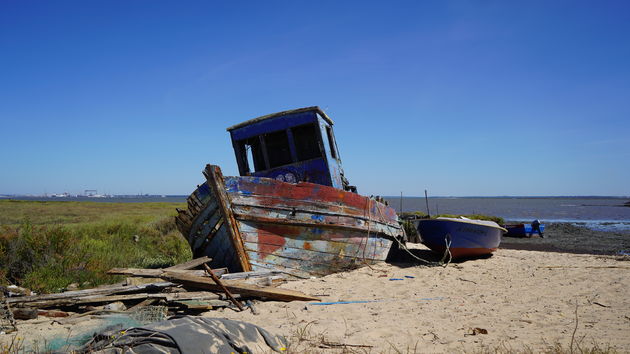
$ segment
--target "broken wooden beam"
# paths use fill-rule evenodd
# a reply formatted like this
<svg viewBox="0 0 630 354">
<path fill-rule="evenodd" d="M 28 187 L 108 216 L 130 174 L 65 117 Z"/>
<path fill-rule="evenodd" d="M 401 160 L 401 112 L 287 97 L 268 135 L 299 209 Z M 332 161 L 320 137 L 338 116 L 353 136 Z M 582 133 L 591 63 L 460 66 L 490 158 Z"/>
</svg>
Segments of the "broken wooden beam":
<svg viewBox="0 0 630 354">
<path fill-rule="evenodd" d="M 100 296 L 100 295 L 58 299 L 24 302 L 19 305 L 23 306 L 41 308 L 47 308 L 61 306 L 83 305 L 101 303 L 109 303 L 119 301 L 141 300 L 146 299 L 164 300 L 168 302 L 179 300 L 208 300 L 221 299 L 221 296 L 211 292 L 186 292 L 164 293 L 144 293 Z"/>
<path fill-rule="evenodd" d="M 114 268 L 106 273 L 116 275 L 130 275 L 158 277 L 167 280 L 189 286 L 214 291 L 222 291 L 221 287 L 213 282 L 214 281 L 206 276 L 189 275 L 186 272 L 176 271 L 154 270 L 127 268 Z M 298 291 L 246 284 L 238 281 L 226 281 L 223 282 L 227 289 L 234 293 L 240 294 L 246 296 L 265 297 L 273 300 L 284 301 L 320 301 L 319 298 L 308 295 Z"/>
<path fill-rule="evenodd" d="M 213 272 L 211 268 L 205 264 L 204 263 L 204 267 L 207 273 L 212 279 L 216 284 L 220 286 L 225 294 L 240 311 L 241 311 L 245 310 L 238 300 L 236 300 L 232 294 L 219 279 Z"/>
<path fill-rule="evenodd" d="M 211 310 L 217 307 L 227 307 L 230 305 L 230 301 L 218 300 L 182 300 L 180 301 L 174 301 L 175 304 L 183 306 L 189 310 Z"/>
<path fill-rule="evenodd" d="M 68 299 L 78 298 L 95 295 L 100 295 L 104 296 L 114 294 L 127 293 L 150 289 L 157 289 L 175 286 L 175 284 L 170 282 L 160 282 L 156 283 L 152 283 L 131 286 L 121 285 L 108 286 L 97 288 L 63 292 L 64 293 L 58 293 L 30 296 L 26 296 L 7 298 L 7 302 L 13 304 L 29 303 L 33 302 L 42 301 Z"/>
<path fill-rule="evenodd" d="M 236 273 L 229 273 L 221 275 L 220 279 L 225 280 L 229 280 L 244 279 L 264 277 L 273 276 L 283 276 L 284 278 L 284 273 L 279 271 L 273 270 L 265 270 L 261 271 L 240 272 Z"/>
<path fill-rule="evenodd" d="M 212 261 L 212 259 L 206 256 L 204 256 L 179 264 L 166 268 L 164 269 L 169 270 L 186 270 L 193 269 L 197 267 Z"/>
</svg>

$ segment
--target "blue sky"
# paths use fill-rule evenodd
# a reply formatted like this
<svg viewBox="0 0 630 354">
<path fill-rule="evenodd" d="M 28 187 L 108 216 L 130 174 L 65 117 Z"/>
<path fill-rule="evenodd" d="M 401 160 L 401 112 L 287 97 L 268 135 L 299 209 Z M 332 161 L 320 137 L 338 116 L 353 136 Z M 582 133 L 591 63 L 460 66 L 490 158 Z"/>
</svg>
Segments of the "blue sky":
<svg viewBox="0 0 630 354">
<path fill-rule="evenodd" d="M 630 195 L 630 4 L 626 1 L 379 1 L 237 1 L 233 2 L 193 1 L 48 1 L 0 0 L 0 194 L 82 192 L 85 188 L 113 194 L 189 194 L 203 179 L 201 171 L 206 163 L 220 164 L 225 175 L 238 174 L 226 127 L 254 117 L 291 108 L 319 105 L 332 117 L 346 175 L 362 194 L 422 195 L 425 188 L 433 195 Z"/>
</svg>

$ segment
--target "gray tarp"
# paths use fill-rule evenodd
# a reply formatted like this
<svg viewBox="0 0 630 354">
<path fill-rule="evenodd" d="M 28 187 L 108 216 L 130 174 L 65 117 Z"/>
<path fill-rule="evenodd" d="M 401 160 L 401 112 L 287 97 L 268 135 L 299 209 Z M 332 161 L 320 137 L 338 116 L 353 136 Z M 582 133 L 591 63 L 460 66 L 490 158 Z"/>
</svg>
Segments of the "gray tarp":
<svg viewBox="0 0 630 354">
<path fill-rule="evenodd" d="M 122 331 L 112 331 L 98 334 L 78 352 L 117 353 L 267 353 L 273 351 L 279 352 L 285 350 L 286 342 L 284 338 L 272 335 L 261 327 L 244 322 L 225 319 L 184 316 L 141 327 L 133 328 Z"/>
</svg>

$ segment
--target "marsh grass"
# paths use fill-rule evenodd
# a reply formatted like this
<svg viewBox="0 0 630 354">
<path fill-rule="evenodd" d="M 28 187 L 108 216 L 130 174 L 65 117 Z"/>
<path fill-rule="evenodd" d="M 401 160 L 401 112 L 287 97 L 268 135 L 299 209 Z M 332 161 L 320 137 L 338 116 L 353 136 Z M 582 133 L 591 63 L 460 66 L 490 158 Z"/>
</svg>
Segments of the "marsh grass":
<svg viewBox="0 0 630 354">
<path fill-rule="evenodd" d="M 84 202 L 42 202 L 1 200 L 0 205 L 0 283 L 19 285 L 38 292 L 57 292 L 72 283 L 78 283 L 82 288 L 119 281 L 120 277 L 106 275 L 106 271 L 114 267 L 140 267 L 145 268 L 166 267 L 191 258 L 189 246 L 176 229 L 174 221 L 175 208 L 185 206 L 179 203 L 106 203 Z"/>
</svg>

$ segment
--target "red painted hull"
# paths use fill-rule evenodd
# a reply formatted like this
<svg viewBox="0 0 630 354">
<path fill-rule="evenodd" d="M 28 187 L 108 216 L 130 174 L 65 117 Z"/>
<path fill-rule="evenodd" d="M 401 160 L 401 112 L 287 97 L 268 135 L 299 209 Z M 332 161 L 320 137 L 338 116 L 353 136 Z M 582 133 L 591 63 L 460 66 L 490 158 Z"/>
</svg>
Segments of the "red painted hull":
<svg viewBox="0 0 630 354">
<path fill-rule="evenodd" d="M 204 173 L 208 179 L 189 197 L 189 210 L 181 211 L 177 219 L 179 229 L 189 242 L 196 257 L 204 255 L 214 259 L 210 266 L 228 268 L 232 271 L 267 269 L 278 269 L 297 276 L 318 276 L 354 268 L 363 264 L 386 260 L 394 238 L 402 238 L 403 233 L 394 210 L 381 203 L 363 196 L 331 187 L 308 183 L 293 184 L 266 178 L 252 177 L 222 177 L 218 167 L 209 165 Z"/>
</svg>

